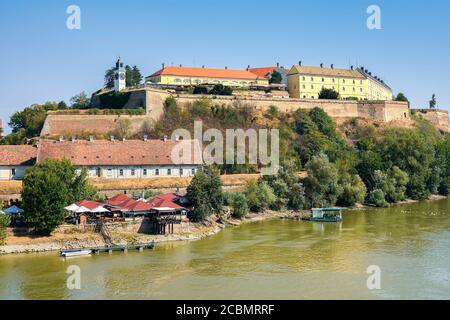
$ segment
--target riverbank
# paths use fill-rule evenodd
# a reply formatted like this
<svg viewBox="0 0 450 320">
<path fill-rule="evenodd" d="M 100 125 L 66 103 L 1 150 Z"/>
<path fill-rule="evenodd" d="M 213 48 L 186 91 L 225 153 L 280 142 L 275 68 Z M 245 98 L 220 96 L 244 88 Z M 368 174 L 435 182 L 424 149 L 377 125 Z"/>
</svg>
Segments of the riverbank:
<svg viewBox="0 0 450 320">
<path fill-rule="evenodd" d="M 299 213 L 291 212 L 285 212 L 266 211 L 266 212 L 257 214 L 253 212 L 243 219 L 223 218 L 212 217 L 203 223 L 189 223 L 187 230 L 178 234 L 156 235 L 147 234 L 136 232 L 119 230 L 115 230 L 111 232 L 113 242 L 118 245 L 129 245 L 149 243 L 153 241 L 157 243 L 176 241 L 187 241 L 198 240 L 218 233 L 224 228 L 231 226 L 236 226 L 246 223 L 281 218 L 294 218 L 299 216 Z M 57 230 L 47 237 L 41 237 L 30 235 L 25 235 L 15 234 L 14 230 L 10 227 L 5 245 L 0 246 L 0 254 L 29 253 L 37 252 L 56 251 L 63 249 L 85 248 L 107 246 L 101 234 L 86 230 Z"/>
<path fill-rule="evenodd" d="M 155 235 L 129 231 L 117 230 L 112 231 L 112 239 L 115 244 L 120 245 L 127 245 L 142 244 L 151 242 L 160 243 L 176 241 L 190 241 L 202 239 L 216 234 L 226 227 L 234 226 L 238 226 L 242 224 L 273 219 L 300 219 L 307 211 L 293 212 L 295 211 L 281 212 L 269 210 L 263 213 L 251 213 L 243 219 L 238 219 L 219 217 L 213 217 L 202 223 L 190 223 L 187 229 L 177 234 Z M 0 246 L 0 255 L 4 254 L 25 253 L 53 251 L 58 251 L 62 249 L 87 248 L 105 246 L 106 244 L 102 236 L 98 233 L 91 231 L 76 231 L 72 230 L 58 231 L 47 237 L 42 237 L 16 234 L 10 229 L 5 245 Z M 364 210 L 375 207 L 363 205 L 345 208 L 348 210 Z M 446 196 L 432 195 L 426 201 L 432 201 L 441 200 L 447 198 Z M 410 204 L 420 202 L 417 200 L 407 200 L 393 205 Z"/>
</svg>

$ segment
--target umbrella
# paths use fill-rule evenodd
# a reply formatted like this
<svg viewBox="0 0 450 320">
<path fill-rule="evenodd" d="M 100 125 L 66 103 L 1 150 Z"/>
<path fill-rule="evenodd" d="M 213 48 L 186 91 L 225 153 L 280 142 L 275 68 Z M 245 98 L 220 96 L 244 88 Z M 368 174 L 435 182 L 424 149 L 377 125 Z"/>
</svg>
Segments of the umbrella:
<svg viewBox="0 0 450 320">
<path fill-rule="evenodd" d="M 72 204 L 64 208 L 65 210 L 74 212 L 75 211 L 79 209 L 79 206 L 75 204 Z"/>
<path fill-rule="evenodd" d="M 15 205 L 14 205 L 9 208 L 4 210 L 5 213 L 8 214 L 17 214 L 24 213 L 24 210 L 20 208 Z"/>
<path fill-rule="evenodd" d="M 91 210 L 83 206 L 81 206 L 76 210 L 73 212 L 78 213 L 88 213 L 92 212 Z"/>
<path fill-rule="evenodd" d="M 90 211 L 93 213 L 103 213 L 110 212 L 109 210 L 103 207 L 99 206 L 100 207 L 95 208 L 92 210 Z"/>
</svg>

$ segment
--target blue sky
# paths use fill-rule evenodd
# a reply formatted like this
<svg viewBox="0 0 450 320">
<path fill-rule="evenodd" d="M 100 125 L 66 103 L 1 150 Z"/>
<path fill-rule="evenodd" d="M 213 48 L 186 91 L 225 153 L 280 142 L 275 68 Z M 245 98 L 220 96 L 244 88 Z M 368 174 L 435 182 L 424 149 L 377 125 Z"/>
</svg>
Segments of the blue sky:
<svg viewBox="0 0 450 320">
<path fill-rule="evenodd" d="M 295 1 L 233 0 L 222 1 L 192 0 L 151 0 L 108 1 L 96 0 L 65 0 L 29 1 L 2 1 L 0 15 L 0 66 L 2 73 L 0 88 L 0 116 L 6 124 L 12 113 L 34 103 L 65 100 L 82 91 L 89 94 L 102 87 L 104 71 L 114 63 L 119 54 L 127 64 L 137 65 L 145 76 L 159 69 L 162 62 L 175 65 L 241 68 L 273 65 L 277 62 L 289 67 L 301 59 L 305 65 L 332 64 L 339 67 L 362 65 L 381 77 L 397 92 L 404 92 L 410 99 L 413 107 L 427 107 L 432 93 L 437 94 L 438 106 L 446 109 L 450 107 L 449 75 L 450 71 L 450 1 L 362 0 L 299 0 Z M 370 30 L 366 28 L 367 7 L 372 4 L 380 5 L 382 30 Z M 67 7 L 73 3 L 81 8 L 81 30 L 66 29 Z"/>
</svg>

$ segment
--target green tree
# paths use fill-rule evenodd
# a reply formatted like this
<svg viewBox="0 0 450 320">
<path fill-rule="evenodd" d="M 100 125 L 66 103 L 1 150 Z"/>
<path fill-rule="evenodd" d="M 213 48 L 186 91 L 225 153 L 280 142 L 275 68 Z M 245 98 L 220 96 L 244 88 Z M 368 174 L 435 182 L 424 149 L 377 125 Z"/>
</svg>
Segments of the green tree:
<svg viewBox="0 0 450 320">
<path fill-rule="evenodd" d="M 436 95 L 434 94 L 432 94 L 432 97 L 430 101 L 429 100 L 429 105 L 430 109 L 435 109 L 437 104 L 436 97 Z"/>
<path fill-rule="evenodd" d="M 231 87 L 227 86 L 225 86 L 222 84 L 217 84 L 210 90 L 209 94 L 216 95 L 232 95 L 233 91 Z"/>
<path fill-rule="evenodd" d="M 307 176 L 304 180 L 306 203 L 311 207 L 321 207 L 334 206 L 342 191 L 342 188 L 339 184 L 338 172 L 333 164 L 329 162 L 328 158 L 325 154 L 321 153 L 313 157 L 306 166 Z"/>
<path fill-rule="evenodd" d="M 209 215 L 221 213 L 224 201 L 224 197 L 222 187 L 222 183 L 219 172 L 216 168 L 210 167 L 205 167 L 197 172 L 187 189 L 187 195 L 193 208 L 190 218 L 195 221 L 201 221 L 206 219 Z"/>
<path fill-rule="evenodd" d="M 282 74 L 277 71 L 273 71 L 269 79 L 269 83 L 272 84 L 281 84 L 282 82 Z"/>
<path fill-rule="evenodd" d="M 246 198 L 244 194 L 240 193 L 234 193 L 231 199 L 232 215 L 232 216 L 240 219 L 247 215 L 249 210 L 248 207 Z"/>
<path fill-rule="evenodd" d="M 265 182 L 261 180 L 252 180 L 247 182 L 244 193 L 246 197 L 249 209 L 253 212 L 261 212 L 271 207 L 276 200 L 276 197 L 269 185 Z"/>
<path fill-rule="evenodd" d="M 358 203 L 363 203 L 366 197 L 367 189 L 364 183 L 361 178 L 357 175 L 349 175 L 349 177 L 343 181 L 342 186 L 342 193 L 339 197 L 338 202 L 344 205 L 349 206 L 353 206 Z"/>
<path fill-rule="evenodd" d="M 87 182 L 87 173 L 84 169 L 79 176 L 74 166 L 67 160 L 48 160 L 34 166 L 26 171 L 23 181 L 22 197 L 23 207 L 26 213 L 27 220 L 34 226 L 36 231 L 40 234 L 48 235 L 58 226 L 63 222 L 66 215 L 64 207 L 73 202 L 83 199 L 93 199 L 97 192 Z"/>
<path fill-rule="evenodd" d="M 333 89 L 325 88 L 323 88 L 319 94 L 319 99 L 337 100 L 341 97 L 340 96 L 338 92 Z"/>
<path fill-rule="evenodd" d="M 398 101 L 409 102 L 408 98 L 402 93 L 400 93 L 402 92 L 398 93 L 395 99 L 395 101 Z"/>
<path fill-rule="evenodd" d="M 389 205 L 389 203 L 384 199 L 386 198 L 385 194 L 382 190 L 378 189 L 373 189 L 375 190 L 370 191 L 368 198 L 369 203 L 371 203 L 378 207 L 388 207 Z"/>
<path fill-rule="evenodd" d="M 71 108 L 76 109 L 88 109 L 91 103 L 91 99 L 87 96 L 85 92 L 84 91 L 70 98 L 71 106 Z"/>
<path fill-rule="evenodd" d="M 4 244 L 7 237 L 7 227 L 9 226 L 10 222 L 10 216 L 9 216 L 5 214 L 0 214 L 0 245 L 2 245 Z M 1 211 L 1 207 L 0 209 Z"/>
</svg>

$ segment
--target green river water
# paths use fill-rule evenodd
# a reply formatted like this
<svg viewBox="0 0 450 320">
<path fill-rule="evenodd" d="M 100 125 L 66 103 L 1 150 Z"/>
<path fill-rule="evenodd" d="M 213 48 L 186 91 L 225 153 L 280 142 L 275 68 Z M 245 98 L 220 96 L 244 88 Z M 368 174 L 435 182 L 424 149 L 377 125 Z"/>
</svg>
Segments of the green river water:
<svg viewBox="0 0 450 320">
<path fill-rule="evenodd" d="M 199 241 L 160 244 L 152 251 L 107 254 L 66 259 L 59 257 L 57 252 L 47 253 L 0 256 L 0 299 L 413 299 L 450 299 L 450 199 L 395 206 L 387 209 L 373 209 L 362 211 L 345 211 L 343 223 L 330 223 L 326 224 L 291 220 L 274 220 L 245 224 L 239 227 L 227 228 L 216 235 Z M 66 285 L 67 277 L 66 270 L 71 265 L 78 265 L 81 271 L 81 289 L 69 290 Z M 366 285 L 367 269 L 371 265 L 378 265 L 381 271 L 381 289 L 369 290 Z"/>
</svg>

